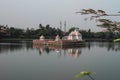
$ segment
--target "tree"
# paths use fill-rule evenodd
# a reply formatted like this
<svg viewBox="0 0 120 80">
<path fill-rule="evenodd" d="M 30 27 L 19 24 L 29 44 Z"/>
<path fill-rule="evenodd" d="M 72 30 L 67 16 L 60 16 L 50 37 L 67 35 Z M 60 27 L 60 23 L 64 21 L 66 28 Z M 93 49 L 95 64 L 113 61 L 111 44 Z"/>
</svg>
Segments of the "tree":
<svg viewBox="0 0 120 80">
<path fill-rule="evenodd" d="M 114 35 L 114 38 L 118 37 L 118 36 L 120 33 L 120 22 L 118 21 L 113 21 L 102 17 L 106 17 L 105 16 L 107 17 L 112 16 L 120 16 L 120 12 L 119 12 L 116 14 L 111 14 L 107 13 L 103 10 L 99 10 L 89 9 L 83 9 L 80 11 L 75 13 L 81 13 L 81 15 L 90 15 L 90 17 L 89 18 L 85 18 L 85 20 L 91 19 L 89 20 L 96 20 L 96 22 L 100 23 L 96 25 L 103 28 L 105 28 L 110 31 L 107 33 L 106 34 L 106 38 L 113 38 Z M 119 31 L 119 34 L 115 35 L 117 30 L 118 33 Z"/>
<path fill-rule="evenodd" d="M 13 38 L 21 38 L 23 35 L 23 31 L 24 33 L 23 29 L 16 28 L 12 27 L 11 26 L 9 30 L 10 32 L 10 37 Z"/>
<path fill-rule="evenodd" d="M 120 16 L 120 12 L 119 12 L 116 14 L 109 14 L 102 10 L 86 9 L 82 9 L 81 11 L 75 13 L 81 13 L 81 15 L 92 15 L 88 18 L 85 18 L 85 20 L 90 19 L 91 20 L 95 19 L 97 23 L 98 22 L 101 24 L 96 25 L 104 28 L 108 28 L 107 29 L 112 31 L 117 30 L 119 30 L 120 32 L 120 22 L 116 21 L 113 21 L 108 19 L 100 18 L 105 16 L 109 17 L 110 16 Z"/>
<path fill-rule="evenodd" d="M 42 24 L 39 24 L 39 29 L 42 29 L 43 28 Z"/>
</svg>

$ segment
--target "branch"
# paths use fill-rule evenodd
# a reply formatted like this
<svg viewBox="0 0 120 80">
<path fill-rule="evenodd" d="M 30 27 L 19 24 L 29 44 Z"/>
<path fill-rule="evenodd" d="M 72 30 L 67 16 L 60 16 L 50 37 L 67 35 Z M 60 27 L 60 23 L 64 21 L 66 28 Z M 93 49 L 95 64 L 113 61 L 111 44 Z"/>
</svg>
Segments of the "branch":
<svg viewBox="0 0 120 80">
<path fill-rule="evenodd" d="M 80 11 L 75 13 L 81 13 L 81 15 L 90 14 L 94 15 L 90 17 L 96 18 L 104 16 L 120 16 L 120 14 L 107 14 L 106 12 L 102 10 L 98 10 L 88 9 L 83 9 Z M 120 13 L 120 11 L 118 12 L 119 13 Z"/>
</svg>

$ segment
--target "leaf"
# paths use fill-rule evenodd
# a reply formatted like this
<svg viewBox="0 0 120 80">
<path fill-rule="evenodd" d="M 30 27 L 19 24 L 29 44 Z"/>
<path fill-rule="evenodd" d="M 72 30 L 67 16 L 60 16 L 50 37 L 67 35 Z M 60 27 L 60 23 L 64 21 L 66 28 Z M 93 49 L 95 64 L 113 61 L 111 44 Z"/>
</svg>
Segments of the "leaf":
<svg viewBox="0 0 120 80">
<path fill-rule="evenodd" d="M 115 38 L 114 42 L 120 42 L 120 38 L 116 39 Z"/>
<path fill-rule="evenodd" d="M 79 74 L 75 75 L 75 78 L 81 78 L 85 76 L 86 75 L 82 75 L 80 72 Z"/>
<path fill-rule="evenodd" d="M 96 74 L 95 72 L 83 71 L 78 74 L 74 76 L 77 78 L 81 78 L 87 75 Z"/>
<path fill-rule="evenodd" d="M 90 72 L 90 74 L 96 74 L 96 72 Z"/>
</svg>

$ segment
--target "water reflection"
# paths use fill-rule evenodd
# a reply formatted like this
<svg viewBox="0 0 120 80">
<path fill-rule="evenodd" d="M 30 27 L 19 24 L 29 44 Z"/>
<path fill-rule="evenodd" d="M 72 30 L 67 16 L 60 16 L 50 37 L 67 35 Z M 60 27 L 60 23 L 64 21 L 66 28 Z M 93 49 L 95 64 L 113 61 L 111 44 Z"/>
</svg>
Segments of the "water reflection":
<svg viewBox="0 0 120 80">
<path fill-rule="evenodd" d="M 4 53 L 8 53 L 10 51 L 11 52 L 21 50 L 25 48 L 28 50 L 33 48 L 31 47 L 32 45 L 31 41 L 27 41 L 15 40 L 0 40 L 0 54 Z"/>
<path fill-rule="evenodd" d="M 90 47 L 97 47 L 102 48 L 106 48 L 108 52 L 109 51 L 111 50 L 114 51 L 120 51 L 120 43 L 108 42 L 87 42 L 86 44 L 89 50 L 92 48 Z"/>
<path fill-rule="evenodd" d="M 111 51 L 109 50 L 116 51 L 120 51 L 120 43 L 106 42 L 86 42 L 86 45 L 77 47 L 73 46 L 52 46 L 38 45 L 33 45 L 33 48 L 36 48 L 39 52 L 40 57 L 42 54 L 48 54 L 53 51 L 57 53 L 59 56 L 63 55 L 67 55 L 68 53 L 68 55 L 76 58 L 80 56 L 82 53 L 82 49 L 85 48 L 89 50 L 93 49 L 93 47 L 97 47 L 107 49 L 107 51 Z"/>
<path fill-rule="evenodd" d="M 63 53 L 64 56 L 68 54 L 65 53 L 67 53 L 71 56 L 76 58 L 79 57 L 82 52 L 81 49 L 86 46 L 81 46 L 77 47 L 73 46 L 53 46 L 39 45 L 33 45 L 34 48 L 38 49 L 40 55 L 45 53 L 49 54 L 51 51 L 55 51 L 58 55 L 59 56 L 61 56 Z"/>
<path fill-rule="evenodd" d="M 77 57 L 82 53 L 80 48 L 75 49 L 71 48 L 72 49 L 68 49 L 68 51 L 70 55 L 70 56 L 74 57 Z"/>
<path fill-rule="evenodd" d="M 115 80 L 112 78 L 116 78 L 116 80 L 119 80 L 119 69 L 120 65 L 119 63 L 120 53 L 119 55 L 120 47 L 120 43 L 100 42 L 86 42 L 86 45 L 82 47 L 66 46 L 68 47 L 54 46 L 36 45 L 32 45 L 32 42 L 30 41 L 15 41 L 11 42 L 0 42 L 0 72 L 1 70 L 0 76 L 1 74 L 0 79 L 3 80 L 37 80 L 35 79 L 44 80 L 75 80 L 74 77 L 75 74 L 80 73 L 78 72 L 86 69 L 90 71 L 95 71 L 98 75 L 95 76 L 96 80 Z M 113 76 L 114 77 L 109 77 L 109 76 Z M 101 53 L 102 51 L 102 55 Z M 77 56 L 77 60 L 76 58 Z"/>
<path fill-rule="evenodd" d="M 78 46 L 80 47 L 74 46 L 52 46 L 38 45 L 34 45 L 33 46 L 32 41 L 15 40 L 8 40 L 10 41 L 4 40 L 0 40 L 0 54 L 11 52 L 15 51 L 19 51 L 24 49 L 28 50 L 37 49 L 39 51 L 39 55 L 44 54 L 44 53 L 48 54 L 53 51 L 54 52 L 56 52 L 59 56 L 64 55 L 68 54 L 67 53 L 71 56 L 76 57 L 80 56 L 81 52 L 82 54 L 82 49 L 85 48 L 89 50 L 93 49 L 93 47 L 97 47 L 107 49 L 107 51 L 120 51 L 120 43 L 106 42 L 86 42 L 86 45 L 84 46 Z"/>
</svg>

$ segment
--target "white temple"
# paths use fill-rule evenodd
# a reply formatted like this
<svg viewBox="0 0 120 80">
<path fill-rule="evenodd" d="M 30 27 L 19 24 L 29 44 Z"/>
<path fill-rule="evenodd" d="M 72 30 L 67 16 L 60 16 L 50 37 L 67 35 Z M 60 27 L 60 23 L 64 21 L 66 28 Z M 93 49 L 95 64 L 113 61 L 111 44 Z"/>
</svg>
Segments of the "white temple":
<svg viewBox="0 0 120 80">
<path fill-rule="evenodd" d="M 82 36 L 80 32 L 79 34 L 79 30 L 78 32 L 75 28 L 75 30 L 71 32 L 68 36 L 68 40 L 82 40 Z"/>
<path fill-rule="evenodd" d="M 40 40 L 44 40 L 45 38 L 42 34 L 40 37 Z"/>
<path fill-rule="evenodd" d="M 60 36 L 58 34 L 55 39 L 55 41 L 56 41 L 60 40 Z"/>
</svg>

